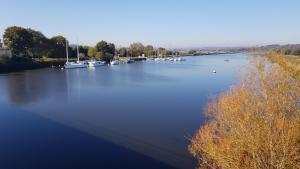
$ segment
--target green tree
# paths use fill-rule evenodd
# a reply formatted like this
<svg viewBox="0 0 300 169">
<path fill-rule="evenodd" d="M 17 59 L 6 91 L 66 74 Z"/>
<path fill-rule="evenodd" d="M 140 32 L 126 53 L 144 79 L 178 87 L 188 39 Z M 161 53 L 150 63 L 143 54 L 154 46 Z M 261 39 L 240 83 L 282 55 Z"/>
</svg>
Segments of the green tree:
<svg viewBox="0 0 300 169">
<path fill-rule="evenodd" d="M 166 53 L 167 56 L 170 56 L 176 53 L 172 52 L 174 51 L 168 50 L 167 50 Z"/>
<path fill-rule="evenodd" d="M 102 54 L 100 59 L 106 62 L 109 62 L 114 59 L 113 58 L 115 54 L 115 45 L 112 43 L 108 43 L 105 41 L 101 41 L 97 43 L 95 47 L 97 53 L 99 52 L 103 53 Z"/>
<path fill-rule="evenodd" d="M 101 41 L 97 43 L 95 47 L 97 52 L 101 52 L 105 53 L 109 51 L 108 47 L 108 43 L 105 41 Z"/>
<path fill-rule="evenodd" d="M 144 53 L 147 57 L 152 56 L 156 55 L 155 54 L 155 51 L 153 46 L 151 45 L 147 45 L 144 49 Z"/>
<path fill-rule="evenodd" d="M 108 46 L 108 52 L 106 52 L 114 56 L 116 52 L 116 49 L 114 44 L 113 43 L 109 43 Z"/>
<path fill-rule="evenodd" d="M 88 54 L 87 55 L 91 58 L 95 58 L 96 56 L 97 51 L 96 50 L 94 47 L 89 47 L 88 50 Z"/>
<path fill-rule="evenodd" d="M 166 49 L 161 47 L 159 48 L 158 49 L 158 55 L 161 57 L 166 55 Z"/>
<path fill-rule="evenodd" d="M 49 57 L 56 58 L 60 58 L 65 57 L 66 54 L 65 53 L 66 38 L 60 35 L 56 36 L 55 36 L 50 39 L 51 43 L 51 49 L 48 53 L 47 56 Z M 69 52 L 70 50 L 72 51 L 72 49 L 69 48 Z M 74 52 L 70 52 L 72 53 Z"/>
<path fill-rule="evenodd" d="M 127 53 L 128 53 L 126 48 L 123 47 L 118 49 L 118 53 L 120 57 L 127 57 Z"/>
<path fill-rule="evenodd" d="M 142 43 L 136 42 L 138 43 L 134 43 L 129 46 L 128 52 L 131 57 L 136 57 L 141 56 L 144 52 L 144 47 Z"/>
<path fill-rule="evenodd" d="M 32 57 L 41 57 L 47 55 L 47 53 L 53 46 L 53 45 L 50 40 L 41 33 L 41 32 L 30 29 L 27 29 L 27 31 L 31 34 L 33 42 L 33 45 L 31 49 L 30 47 L 30 52 Z"/>
<path fill-rule="evenodd" d="M 55 36 L 50 39 L 54 42 L 55 46 L 56 45 L 59 47 L 65 47 L 66 43 L 66 38 L 60 35 L 56 36 Z"/>
<path fill-rule="evenodd" d="M 3 37 L 4 44 L 6 45 L 8 49 L 10 49 L 12 53 L 14 56 L 18 56 L 22 55 L 24 56 L 28 56 L 29 50 L 29 49 L 33 47 L 33 39 L 31 34 L 25 29 L 21 27 L 18 27 L 14 26 L 12 27 L 8 27 L 5 31 Z"/>
<path fill-rule="evenodd" d="M 102 53 L 104 52 L 96 52 L 95 54 L 95 58 L 96 60 L 100 60 L 103 59 L 104 54 Z"/>
<path fill-rule="evenodd" d="M 102 55 L 101 60 L 102 60 L 108 63 L 109 62 L 113 60 L 114 56 L 115 55 L 110 53 L 106 53 Z"/>
<path fill-rule="evenodd" d="M 197 53 L 197 51 L 195 50 L 191 50 L 187 53 L 193 55 Z"/>
<path fill-rule="evenodd" d="M 81 53 L 85 55 L 86 56 L 88 56 L 88 51 L 89 47 L 87 46 L 85 46 L 79 45 L 79 53 Z"/>
</svg>

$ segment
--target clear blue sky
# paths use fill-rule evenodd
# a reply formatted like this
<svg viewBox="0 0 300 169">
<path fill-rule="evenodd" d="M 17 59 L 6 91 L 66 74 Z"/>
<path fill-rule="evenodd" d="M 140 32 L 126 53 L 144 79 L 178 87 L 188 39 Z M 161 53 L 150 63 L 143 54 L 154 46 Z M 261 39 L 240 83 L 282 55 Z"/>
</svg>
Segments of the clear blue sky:
<svg viewBox="0 0 300 169">
<path fill-rule="evenodd" d="M 3 34 L 5 28 L 13 25 L 31 28 L 42 32 L 49 37 L 59 34 L 65 36 L 73 43 L 75 43 L 77 36 L 80 44 L 94 45 L 98 40 L 106 40 L 114 43 L 118 46 L 127 46 L 132 42 L 140 42 L 169 48 L 182 47 L 250 46 L 255 45 L 273 44 L 300 43 L 300 0 L 179 0 L 23 0 L 4 0 L 1 2 L 0 25 L 0 34 Z"/>
</svg>

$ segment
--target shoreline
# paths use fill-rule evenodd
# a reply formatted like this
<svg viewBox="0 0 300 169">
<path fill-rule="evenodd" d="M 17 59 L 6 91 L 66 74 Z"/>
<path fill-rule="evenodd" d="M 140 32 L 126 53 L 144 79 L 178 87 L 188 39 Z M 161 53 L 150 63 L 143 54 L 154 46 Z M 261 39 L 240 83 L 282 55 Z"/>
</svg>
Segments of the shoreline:
<svg viewBox="0 0 300 169">
<path fill-rule="evenodd" d="M 65 59 L 60 58 L 56 59 L 48 58 L 49 59 L 44 61 L 40 59 L 37 59 L 32 61 L 22 62 L 14 61 L 10 61 L 7 63 L 0 63 L 0 74 L 12 73 L 17 72 L 22 72 L 22 71 L 38 69 L 54 67 L 60 67 L 64 65 L 66 61 Z M 233 54 L 229 52 L 207 52 L 207 53 L 187 54 L 183 55 L 179 55 L 178 57 L 197 56 L 213 55 L 228 54 Z M 146 58 L 131 58 L 132 59 L 136 61 L 139 61 L 146 60 Z M 123 60 L 131 57 L 128 57 L 120 57 L 119 60 Z M 173 56 L 163 56 L 166 57 L 175 57 Z M 162 57 L 156 57 L 159 58 L 164 58 Z M 155 58 L 153 57 L 148 57 L 151 58 Z"/>
<path fill-rule="evenodd" d="M 0 63 L 0 74 L 12 73 L 15 72 L 21 72 L 27 70 L 31 70 L 45 68 L 55 66 L 63 65 L 66 62 L 64 61 L 60 61 L 44 62 L 40 62 L 35 61 L 31 62 L 14 62 L 4 63 Z"/>
</svg>

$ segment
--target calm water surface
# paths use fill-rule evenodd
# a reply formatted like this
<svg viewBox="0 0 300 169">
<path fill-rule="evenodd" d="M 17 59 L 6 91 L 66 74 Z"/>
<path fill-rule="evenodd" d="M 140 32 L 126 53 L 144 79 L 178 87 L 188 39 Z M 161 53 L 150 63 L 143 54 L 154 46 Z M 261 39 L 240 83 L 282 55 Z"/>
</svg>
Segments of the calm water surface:
<svg viewBox="0 0 300 169">
<path fill-rule="evenodd" d="M 10 169 L 51 168 L 61 169 L 70 168 L 90 169 L 95 168 L 194 168 L 197 162 L 187 153 L 188 140 L 205 120 L 201 113 L 207 100 L 208 96 L 227 90 L 230 85 L 238 81 L 240 69 L 248 62 L 246 54 L 228 54 L 224 55 L 217 55 L 190 57 L 186 57 L 187 61 L 183 62 L 141 62 L 130 64 L 123 64 L 115 66 L 106 66 L 90 69 L 61 70 L 57 69 L 43 69 L 0 75 L 0 136 L 0 168 Z M 216 74 L 211 73 L 215 68 Z M 225 58 L 231 61 L 225 62 Z"/>
</svg>

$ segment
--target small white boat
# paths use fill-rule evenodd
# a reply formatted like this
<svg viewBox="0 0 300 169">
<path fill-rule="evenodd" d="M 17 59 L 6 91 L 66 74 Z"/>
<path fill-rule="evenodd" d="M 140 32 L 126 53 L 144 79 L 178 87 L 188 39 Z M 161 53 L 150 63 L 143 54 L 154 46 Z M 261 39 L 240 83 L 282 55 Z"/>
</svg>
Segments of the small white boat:
<svg viewBox="0 0 300 169">
<path fill-rule="evenodd" d="M 185 59 L 180 57 L 176 58 L 175 57 L 174 61 L 185 61 Z"/>
<path fill-rule="evenodd" d="M 88 67 L 96 67 L 105 65 L 105 62 L 101 61 L 97 61 L 96 60 L 92 61 L 88 61 Z"/>
<path fill-rule="evenodd" d="M 147 58 L 147 60 L 152 61 L 155 59 L 153 58 Z"/>
<path fill-rule="evenodd" d="M 86 68 L 87 66 L 83 61 L 79 61 L 79 53 L 78 44 L 77 47 L 77 62 L 69 62 L 68 53 L 68 41 L 66 41 L 66 52 L 67 60 L 64 66 L 65 69 L 69 69 L 80 68 Z"/>
<path fill-rule="evenodd" d="M 84 63 L 80 62 L 66 62 L 64 66 L 65 69 L 80 68 L 86 68 L 87 67 Z"/>
<path fill-rule="evenodd" d="M 110 62 L 110 65 L 118 65 L 119 63 L 119 61 L 118 60 L 114 60 Z"/>
<path fill-rule="evenodd" d="M 216 73 L 216 70 L 213 70 L 212 73 Z"/>
</svg>

